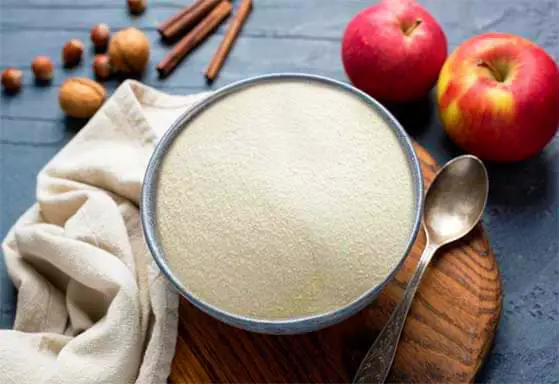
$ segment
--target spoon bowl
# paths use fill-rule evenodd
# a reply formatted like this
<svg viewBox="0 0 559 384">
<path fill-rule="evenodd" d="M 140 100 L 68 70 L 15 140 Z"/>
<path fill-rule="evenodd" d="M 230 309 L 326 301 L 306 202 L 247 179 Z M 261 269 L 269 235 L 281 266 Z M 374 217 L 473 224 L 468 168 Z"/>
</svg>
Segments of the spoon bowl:
<svg viewBox="0 0 559 384">
<path fill-rule="evenodd" d="M 430 187 L 426 196 L 424 215 L 424 225 L 427 236 L 431 243 L 440 246 L 456 240 L 466 235 L 476 224 L 480 219 L 486 204 L 489 185 L 487 171 L 484 165 L 476 156 L 464 155 L 451 161 L 438 173 Z"/>
</svg>

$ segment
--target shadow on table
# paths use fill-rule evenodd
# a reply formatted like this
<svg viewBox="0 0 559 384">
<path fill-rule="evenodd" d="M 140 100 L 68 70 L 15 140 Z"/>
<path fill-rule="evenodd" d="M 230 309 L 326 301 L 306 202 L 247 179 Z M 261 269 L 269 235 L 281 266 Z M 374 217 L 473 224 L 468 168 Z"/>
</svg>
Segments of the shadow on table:
<svg viewBox="0 0 559 384">
<path fill-rule="evenodd" d="M 545 151 L 532 158 L 520 162 L 512 163 L 505 163 L 485 162 L 489 175 L 490 180 L 489 205 L 516 207 L 541 205 L 543 207 L 550 207 L 553 199 L 556 187 L 552 183 L 557 180 L 553 173 L 553 169 L 559 167 L 559 156 L 550 156 L 549 152 L 554 148 L 547 148 Z M 557 145 L 556 142 L 551 145 Z"/>
<path fill-rule="evenodd" d="M 420 136 L 431 126 L 436 107 L 431 97 L 408 103 L 382 103 L 394 116 L 401 124 L 409 135 L 415 139 L 416 139 Z"/>
<path fill-rule="evenodd" d="M 497 327 L 495 336 L 493 342 L 490 347 L 485 359 L 484 359 L 483 363 L 479 368 L 477 373 L 474 379 L 474 383 L 486 383 L 491 380 L 492 376 L 493 367 L 499 361 L 495 361 L 495 357 L 492 352 L 495 350 L 495 346 L 498 341 L 500 337 L 500 327 L 501 326 Z"/>
<path fill-rule="evenodd" d="M 75 118 L 67 116 L 65 116 L 64 119 L 64 123 L 67 133 L 71 135 L 72 136 L 76 134 L 78 132 L 86 125 L 89 120 L 90 119 L 85 119 Z"/>
<path fill-rule="evenodd" d="M 34 79 L 34 81 L 33 83 L 35 87 L 44 88 L 50 87 L 52 84 L 52 80 L 50 79 L 46 80 L 38 79 Z"/>
<path fill-rule="evenodd" d="M 559 165 L 559 158 L 557 148 L 559 140 L 555 139 L 544 151 L 529 159 L 513 163 L 500 163 L 488 161 L 483 161 L 488 170 L 490 181 L 489 206 L 527 206 L 540 205 L 548 208 L 559 188 L 553 185 L 556 178 L 553 172 Z M 419 142 L 431 143 L 436 153 L 432 153 L 437 158 L 445 160 L 461 155 L 465 153 L 446 135 L 437 114 L 435 97 L 432 93 L 429 97 L 412 103 L 399 104 L 383 103 L 387 108 L 398 120 L 413 139 Z"/>
<path fill-rule="evenodd" d="M 2 99 L 8 100 L 8 99 L 16 96 L 21 93 L 21 90 L 9 90 L 5 88 L 4 87 L 0 93 L 0 94 L 2 97 Z"/>
<path fill-rule="evenodd" d="M 406 103 L 382 103 L 394 116 L 401 124 L 410 137 L 427 149 L 430 154 L 442 165 L 446 161 L 464 153 L 461 149 L 456 146 L 447 136 L 438 117 L 436 102 L 433 91 L 428 97 L 414 102 Z"/>
<path fill-rule="evenodd" d="M 557 189 L 553 184 L 557 177 L 553 173 L 553 169 L 559 167 L 559 156 L 550 156 L 549 152 L 553 148 L 548 148 L 532 158 L 523 161 L 512 163 L 503 163 L 488 161 L 484 161 L 489 177 L 489 187 L 488 206 L 518 207 L 535 206 L 550 207 Z M 439 150 L 444 151 L 445 155 L 451 158 L 466 153 L 453 143 L 443 131 L 439 136 L 437 141 Z"/>
</svg>

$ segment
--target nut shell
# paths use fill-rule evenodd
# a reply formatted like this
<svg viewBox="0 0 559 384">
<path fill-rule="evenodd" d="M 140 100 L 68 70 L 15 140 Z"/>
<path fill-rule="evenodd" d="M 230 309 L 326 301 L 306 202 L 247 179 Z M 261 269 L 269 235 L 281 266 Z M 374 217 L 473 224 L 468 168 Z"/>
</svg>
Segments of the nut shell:
<svg viewBox="0 0 559 384">
<path fill-rule="evenodd" d="M 101 23 L 92 28 L 90 33 L 90 37 L 92 42 L 94 46 L 97 51 L 105 50 L 107 48 L 110 38 L 110 29 L 107 24 Z"/>
<path fill-rule="evenodd" d="M 61 86 L 59 90 L 59 102 L 62 109 L 68 116 L 79 118 L 88 118 L 95 114 L 103 103 L 106 93 L 105 89 L 98 83 L 92 80 L 85 78 L 77 77 L 67 79 Z"/>
<path fill-rule="evenodd" d="M 112 70 L 109 57 L 103 54 L 99 54 L 101 55 L 96 55 L 94 61 L 93 66 L 93 70 L 96 76 L 100 79 L 105 79 L 111 76 Z"/>
<path fill-rule="evenodd" d="M 42 81 L 47 81 L 52 79 L 54 66 L 52 62 L 48 57 L 44 56 L 37 56 L 32 63 L 32 70 L 34 74 L 36 79 Z"/>
<path fill-rule="evenodd" d="M 21 70 L 14 68 L 7 68 L 2 72 L 1 81 L 2 84 L 5 89 L 11 92 L 17 92 L 21 87 L 23 73 Z"/>
<path fill-rule="evenodd" d="M 117 71 L 126 74 L 137 74 L 143 72 L 149 60 L 150 47 L 149 42 L 145 35 L 138 29 L 131 27 L 118 32 L 111 40 L 109 46 L 109 54 L 113 68 Z"/>
<path fill-rule="evenodd" d="M 76 39 L 72 39 L 65 44 L 63 48 L 62 55 L 63 62 L 66 67 L 71 67 L 77 65 L 81 59 L 84 49 L 84 44 L 80 40 Z"/>
<path fill-rule="evenodd" d="M 143 12 L 145 10 L 146 6 L 146 1 L 144 0 L 127 0 L 129 11 L 134 14 L 139 14 Z"/>
</svg>

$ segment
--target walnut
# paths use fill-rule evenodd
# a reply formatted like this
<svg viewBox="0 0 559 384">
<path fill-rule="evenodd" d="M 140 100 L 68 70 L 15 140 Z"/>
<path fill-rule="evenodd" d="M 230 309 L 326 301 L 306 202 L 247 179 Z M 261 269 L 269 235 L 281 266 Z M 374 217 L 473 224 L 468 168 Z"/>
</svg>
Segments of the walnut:
<svg viewBox="0 0 559 384">
<path fill-rule="evenodd" d="M 109 44 L 109 54 L 113 68 L 117 71 L 126 74 L 138 74 L 143 72 L 148 62 L 150 49 L 149 41 L 141 31 L 135 28 L 131 27 L 118 32 L 112 39 Z"/>
<path fill-rule="evenodd" d="M 106 91 L 100 84 L 87 78 L 76 77 L 67 79 L 61 86 L 59 90 L 59 100 L 62 110 L 69 116 L 79 118 L 89 118 L 99 109 L 105 99 Z"/>
</svg>

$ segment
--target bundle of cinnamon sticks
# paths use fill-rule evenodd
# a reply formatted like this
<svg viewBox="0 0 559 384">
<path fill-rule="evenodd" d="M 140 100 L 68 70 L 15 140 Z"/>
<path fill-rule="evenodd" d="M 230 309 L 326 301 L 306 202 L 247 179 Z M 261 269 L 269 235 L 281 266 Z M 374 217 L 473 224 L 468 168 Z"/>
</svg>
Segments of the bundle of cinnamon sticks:
<svg viewBox="0 0 559 384">
<path fill-rule="evenodd" d="M 203 41 L 231 14 L 233 6 L 229 0 L 194 0 L 194 2 L 183 8 L 180 12 L 163 22 L 157 29 L 164 40 L 171 41 L 179 41 L 156 67 L 161 77 L 166 77 L 172 72 L 187 54 Z M 213 81 L 217 76 L 245 22 L 252 8 L 252 0 L 242 0 L 240 5 L 221 43 L 206 70 L 205 75 L 208 81 Z"/>
</svg>

